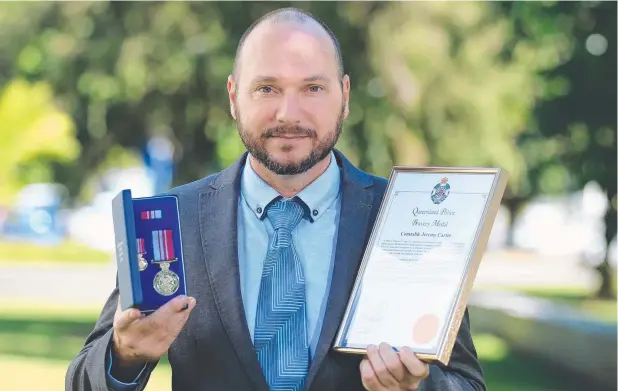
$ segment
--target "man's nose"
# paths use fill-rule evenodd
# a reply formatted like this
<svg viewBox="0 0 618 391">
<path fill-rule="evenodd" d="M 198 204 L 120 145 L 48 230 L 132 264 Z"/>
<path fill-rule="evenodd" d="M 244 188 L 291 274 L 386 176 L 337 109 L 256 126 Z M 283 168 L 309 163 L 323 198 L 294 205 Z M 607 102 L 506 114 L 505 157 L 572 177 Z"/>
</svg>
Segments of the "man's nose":
<svg viewBox="0 0 618 391">
<path fill-rule="evenodd" d="M 281 123 L 296 123 L 300 122 L 301 118 L 301 110 L 299 98 L 294 94 L 285 94 L 281 100 L 278 108 L 277 115 L 277 121 Z"/>
</svg>

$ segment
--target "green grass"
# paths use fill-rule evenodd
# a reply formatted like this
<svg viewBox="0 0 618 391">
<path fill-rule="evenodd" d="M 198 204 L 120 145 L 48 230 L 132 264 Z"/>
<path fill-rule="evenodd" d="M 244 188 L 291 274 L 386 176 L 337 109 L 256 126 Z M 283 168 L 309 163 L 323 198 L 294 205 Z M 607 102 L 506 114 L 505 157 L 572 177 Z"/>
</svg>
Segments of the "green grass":
<svg viewBox="0 0 618 391">
<path fill-rule="evenodd" d="M 90 309 L 66 307 L 50 307 L 40 308 L 0 302 L 0 373 L 10 373 L 11 376 L 0 376 L 0 389 L 49 391 L 63 389 L 64 376 L 69 363 L 81 348 L 86 337 L 91 330 L 98 315 L 99 309 Z M 579 389 L 558 374 L 547 370 L 544 364 L 515 353 L 502 340 L 490 335 L 478 334 L 474 336 L 478 354 L 483 366 L 489 391 L 574 391 Z M 164 358 L 155 370 L 146 391 L 170 390 L 171 372 L 168 361 Z"/>
<path fill-rule="evenodd" d="M 0 354 L 0 373 L 6 374 L 0 377 L 0 390 L 23 390 L 54 391 L 63 390 L 66 371 L 70 362 L 66 360 L 55 360 L 39 357 L 25 357 L 10 355 L 4 355 Z M 148 385 L 145 390 L 148 391 L 169 391 L 171 388 L 171 371 L 169 365 L 165 364 L 159 364 L 153 372 Z"/>
<path fill-rule="evenodd" d="M 50 262 L 71 263 L 100 263 L 109 262 L 111 258 L 110 254 L 81 244 L 69 241 L 65 241 L 58 245 L 40 245 L 23 242 L 0 242 L 0 263 L 5 264 L 9 262 L 41 262 L 46 263 Z"/>
<path fill-rule="evenodd" d="M 552 368 L 540 360 L 513 352 L 505 341 L 495 336 L 488 334 L 475 334 L 473 336 L 478 356 L 483 368 L 488 391 L 572 391 L 581 390 L 585 381 L 581 379 L 569 379 L 562 370 Z"/>
</svg>

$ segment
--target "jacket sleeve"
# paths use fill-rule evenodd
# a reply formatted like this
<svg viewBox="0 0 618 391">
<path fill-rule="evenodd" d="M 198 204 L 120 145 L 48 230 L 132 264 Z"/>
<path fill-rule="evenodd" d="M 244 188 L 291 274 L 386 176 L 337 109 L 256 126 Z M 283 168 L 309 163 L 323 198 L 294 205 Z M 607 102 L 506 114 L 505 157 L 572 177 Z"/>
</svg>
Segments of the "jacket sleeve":
<svg viewBox="0 0 618 391">
<path fill-rule="evenodd" d="M 113 361 L 113 355 L 111 345 L 108 348 L 107 356 L 106 369 L 108 389 L 115 391 L 132 391 L 136 390 L 140 380 L 144 375 L 145 370 L 148 365 L 144 365 L 140 368 L 136 368 L 136 370 L 131 372 L 135 372 L 139 374 L 134 375 L 134 380 L 131 381 L 133 382 L 127 383 L 117 379 L 122 378 L 129 378 L 129 376 L 122 376 L 114 370 Z"/>
<path fill-rule="evenodd" d="M 471 335 L 469 313 L 466 308 L 460 327 L 451 355 L 448 365 L 445 366 L 439 363 L 430 365 L 430 376 L 422 382 L 417 391 L 486 391 L 486 385 L 484 380 L 484 376 Z"/>
<path fill-rule="evenodd" d="M 113 334 L 113 321 L 119 296 L 117 285 L 106 302 L 93 330 L 88 336 L 83 347 L 69 365 L 65 378 L 65 391 L 122 391 L 113 387 L 115 382 L 109 382 L 108 369 L 109 361 L 108 356 Z M 147 364 L 136 381 L 137 384 L 131 387 L 131 391 L 140 391 L 144 389 L 152 371 L 159 362 L 155 361 Z"/>
</svg>

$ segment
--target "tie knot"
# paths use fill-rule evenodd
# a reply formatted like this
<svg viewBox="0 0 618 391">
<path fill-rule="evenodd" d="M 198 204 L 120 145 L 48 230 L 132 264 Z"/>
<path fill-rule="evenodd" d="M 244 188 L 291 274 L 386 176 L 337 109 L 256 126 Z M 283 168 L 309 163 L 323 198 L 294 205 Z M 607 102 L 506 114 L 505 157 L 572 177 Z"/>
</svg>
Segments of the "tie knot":
<svg viewBox="0 0 618 391">
<path fill-rule="evenodd" d="M 291 200 L 289 201 L 278 201 L 272 204 L 267 210 L 267 214 L 275 230 L 282 229 L 290 232 L 299 224 L 303 217 L 304 211 L 301 205 L 297 202 Z"/>
</svg>

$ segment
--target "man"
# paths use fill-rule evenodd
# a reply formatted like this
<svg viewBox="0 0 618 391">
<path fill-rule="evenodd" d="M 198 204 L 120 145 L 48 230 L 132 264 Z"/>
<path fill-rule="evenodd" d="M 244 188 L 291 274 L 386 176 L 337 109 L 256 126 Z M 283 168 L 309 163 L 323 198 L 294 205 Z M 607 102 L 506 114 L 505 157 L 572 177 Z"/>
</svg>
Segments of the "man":
<svg viewBox="0 0 618 391">
<path fill-rule="evenodd" d="M 114 290 L 85 346 L 71 364 L 66 377 L 66 390 L 142 390 L 160 357 L 167 353 L 171 364 L 173 390 L 353 390 L 416 390 L 432 391 L 485 390 L 483 376 L 470 335 L 468 314 L 464 316 L 449 366 L 422 363 L 407 347 L 398 352 L 386 344 L 370 347 L 367 356 L 336 353 L 330 348 L 345 309 L 363 252 L 385 190 L 386 180 L 360 171 L 334 148 L 349 110 L 350 79 L 344 73 L 338 43 L 330 31 L 308 14 L 289 8 L 268 14 L 250 28 L 239 44 L 234 72 L 227 80 L 231 112 L 248 152 L 224 171 L 169 191 L 179 197 L 188 291 L 193 297 L 177 297 L 148 317 L 141 316 L 136 308 L 122 312 L 118 306 L 118 290 Z"/>
</svg>

